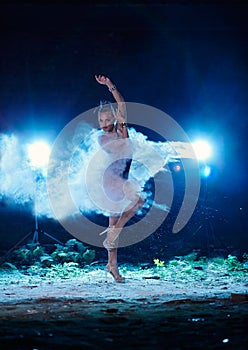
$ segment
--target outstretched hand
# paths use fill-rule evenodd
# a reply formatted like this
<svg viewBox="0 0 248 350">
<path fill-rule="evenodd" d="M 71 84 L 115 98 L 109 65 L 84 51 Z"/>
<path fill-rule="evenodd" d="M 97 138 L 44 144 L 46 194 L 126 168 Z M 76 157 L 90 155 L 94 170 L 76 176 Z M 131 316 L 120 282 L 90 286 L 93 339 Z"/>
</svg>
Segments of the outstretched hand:
<svg viewBox="0 0 248 350">
<path fill-rule="evenodd" d="M 106 85 L 110 84 L 111 82 L 109 78 L 102 75 L 95 75 L 95 78 L 99 84 Z"/>
<path fill-rule="evenodd" d="M 125 103 L 122 97 L 118 91 L 117 92 L 116 87 L 111 81 L 108 77 L 101 75 L 95 75 L 95 78 L 98 83 L 102 85 L 106 85 L 108 87 L 109 91 L 113 93 L 114 91 L 114 97 L 118 105 L 115 111 L 114 116 L 116 120 L 117 120 L 119 124 L 127 122 L 126 121 L 126 110 Z"/>
</svg>

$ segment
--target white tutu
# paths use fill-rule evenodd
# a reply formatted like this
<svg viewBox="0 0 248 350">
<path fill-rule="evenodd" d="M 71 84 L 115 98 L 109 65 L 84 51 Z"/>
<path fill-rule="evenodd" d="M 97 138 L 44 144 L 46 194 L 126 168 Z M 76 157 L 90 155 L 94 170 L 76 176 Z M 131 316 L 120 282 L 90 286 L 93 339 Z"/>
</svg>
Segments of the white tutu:
<svg viewBox="0 0 248 350">
<path fill-rule="evenodd" d="M 129 139 L 118 138 L 117 134 L 105 134 L 100 130 L 94 130 L 89 135 L 73 154 L 70 165 L 69 184 L 70 193 L 75 205 L 82 212 L 88 212 L 90 211 L 108 216 L 119 214 L 125 210 L 131 203 L 135 203 L 141 195 L 145 199 L 148 194 L 144 191 L 144 187 L 148 180 L 160 171 L 165 171 L 165 166 L 171 157 L 175 156 L 175 152 L 169 143 L 148 141 L 146 136 L 132 128 L 129 131 Z M 104 137 L 108 138 L 107 149 L 99 144 L 99 137 Z M 125 170 L 130 164 L 130 158 L 132 160 L 128 176 L 125 177 Z"/>
</svg>

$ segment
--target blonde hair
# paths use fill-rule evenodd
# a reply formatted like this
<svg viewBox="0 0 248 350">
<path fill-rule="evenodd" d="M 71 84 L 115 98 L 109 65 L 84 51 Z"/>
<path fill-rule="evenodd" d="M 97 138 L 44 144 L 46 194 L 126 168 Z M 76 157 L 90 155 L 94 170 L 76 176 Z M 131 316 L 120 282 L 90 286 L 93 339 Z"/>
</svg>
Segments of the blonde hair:
<svg viewBox="0 0 248 350">
<path fill-rule="evenodd" d="M 111 112 L 111 113 L 113 117 L 114 118 L 115 118 L 115 114 L 116 114 L 115 110 L 111 102 L 107 101 L 100 101 L 100 104 L 98 108 L 97 113 L 98 117 L 99 117 L 101 113 L 106 112 Z"/>
</svg>

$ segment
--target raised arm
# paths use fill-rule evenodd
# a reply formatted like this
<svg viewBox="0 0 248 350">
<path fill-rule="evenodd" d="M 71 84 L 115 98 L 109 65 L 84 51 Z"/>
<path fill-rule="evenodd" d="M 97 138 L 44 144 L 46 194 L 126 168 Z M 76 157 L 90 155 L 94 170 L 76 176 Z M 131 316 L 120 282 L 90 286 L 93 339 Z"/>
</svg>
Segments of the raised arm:
<svg viewBox="0 0 248 350">
<path fill-rule="evenodd" d="M 126 107 L 125 102 L 122 96 L 115 85 L 112 82 L 108 77 L 101 75 L 95 75 L 95 78 L 99 84 L 106 85 L 117 103 L 118 108 L 115 112 L 115 117 L 118 123 L 118 128 L 123 134 L 123 138 L 128 137 L 128 134 L 126 120 Z"/>
</svg>

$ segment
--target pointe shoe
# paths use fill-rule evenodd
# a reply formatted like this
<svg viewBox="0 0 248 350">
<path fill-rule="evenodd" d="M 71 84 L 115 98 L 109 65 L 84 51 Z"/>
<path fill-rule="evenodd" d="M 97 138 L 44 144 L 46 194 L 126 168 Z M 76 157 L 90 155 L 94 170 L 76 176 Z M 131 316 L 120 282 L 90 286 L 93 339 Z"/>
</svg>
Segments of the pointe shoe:
<svg viewBox="0 0 248 350">
<path fill-rule="evenodd" d="M 120 228 L 116 228 L 115 226 L 109 226 L 107 229 L 100 233 L 100 235 L 107 233 L 107 237 L 106 238 L 103 242 L 103 246 L 108 250 L 116 249 L 118 246 L 118 240 L 119 234 L 121 230 Z"/>
<path fill-rule="evenodd" d="M 117 267 L 116 266 L 112 266 L 109 264 L 107 264 L 106 269 L 106 271 L 110 273 L 117 283 L 124 283 L 125 281 L 125 277 L 121 276 L 119 273 L 119 271 Z"/>
</svg>

